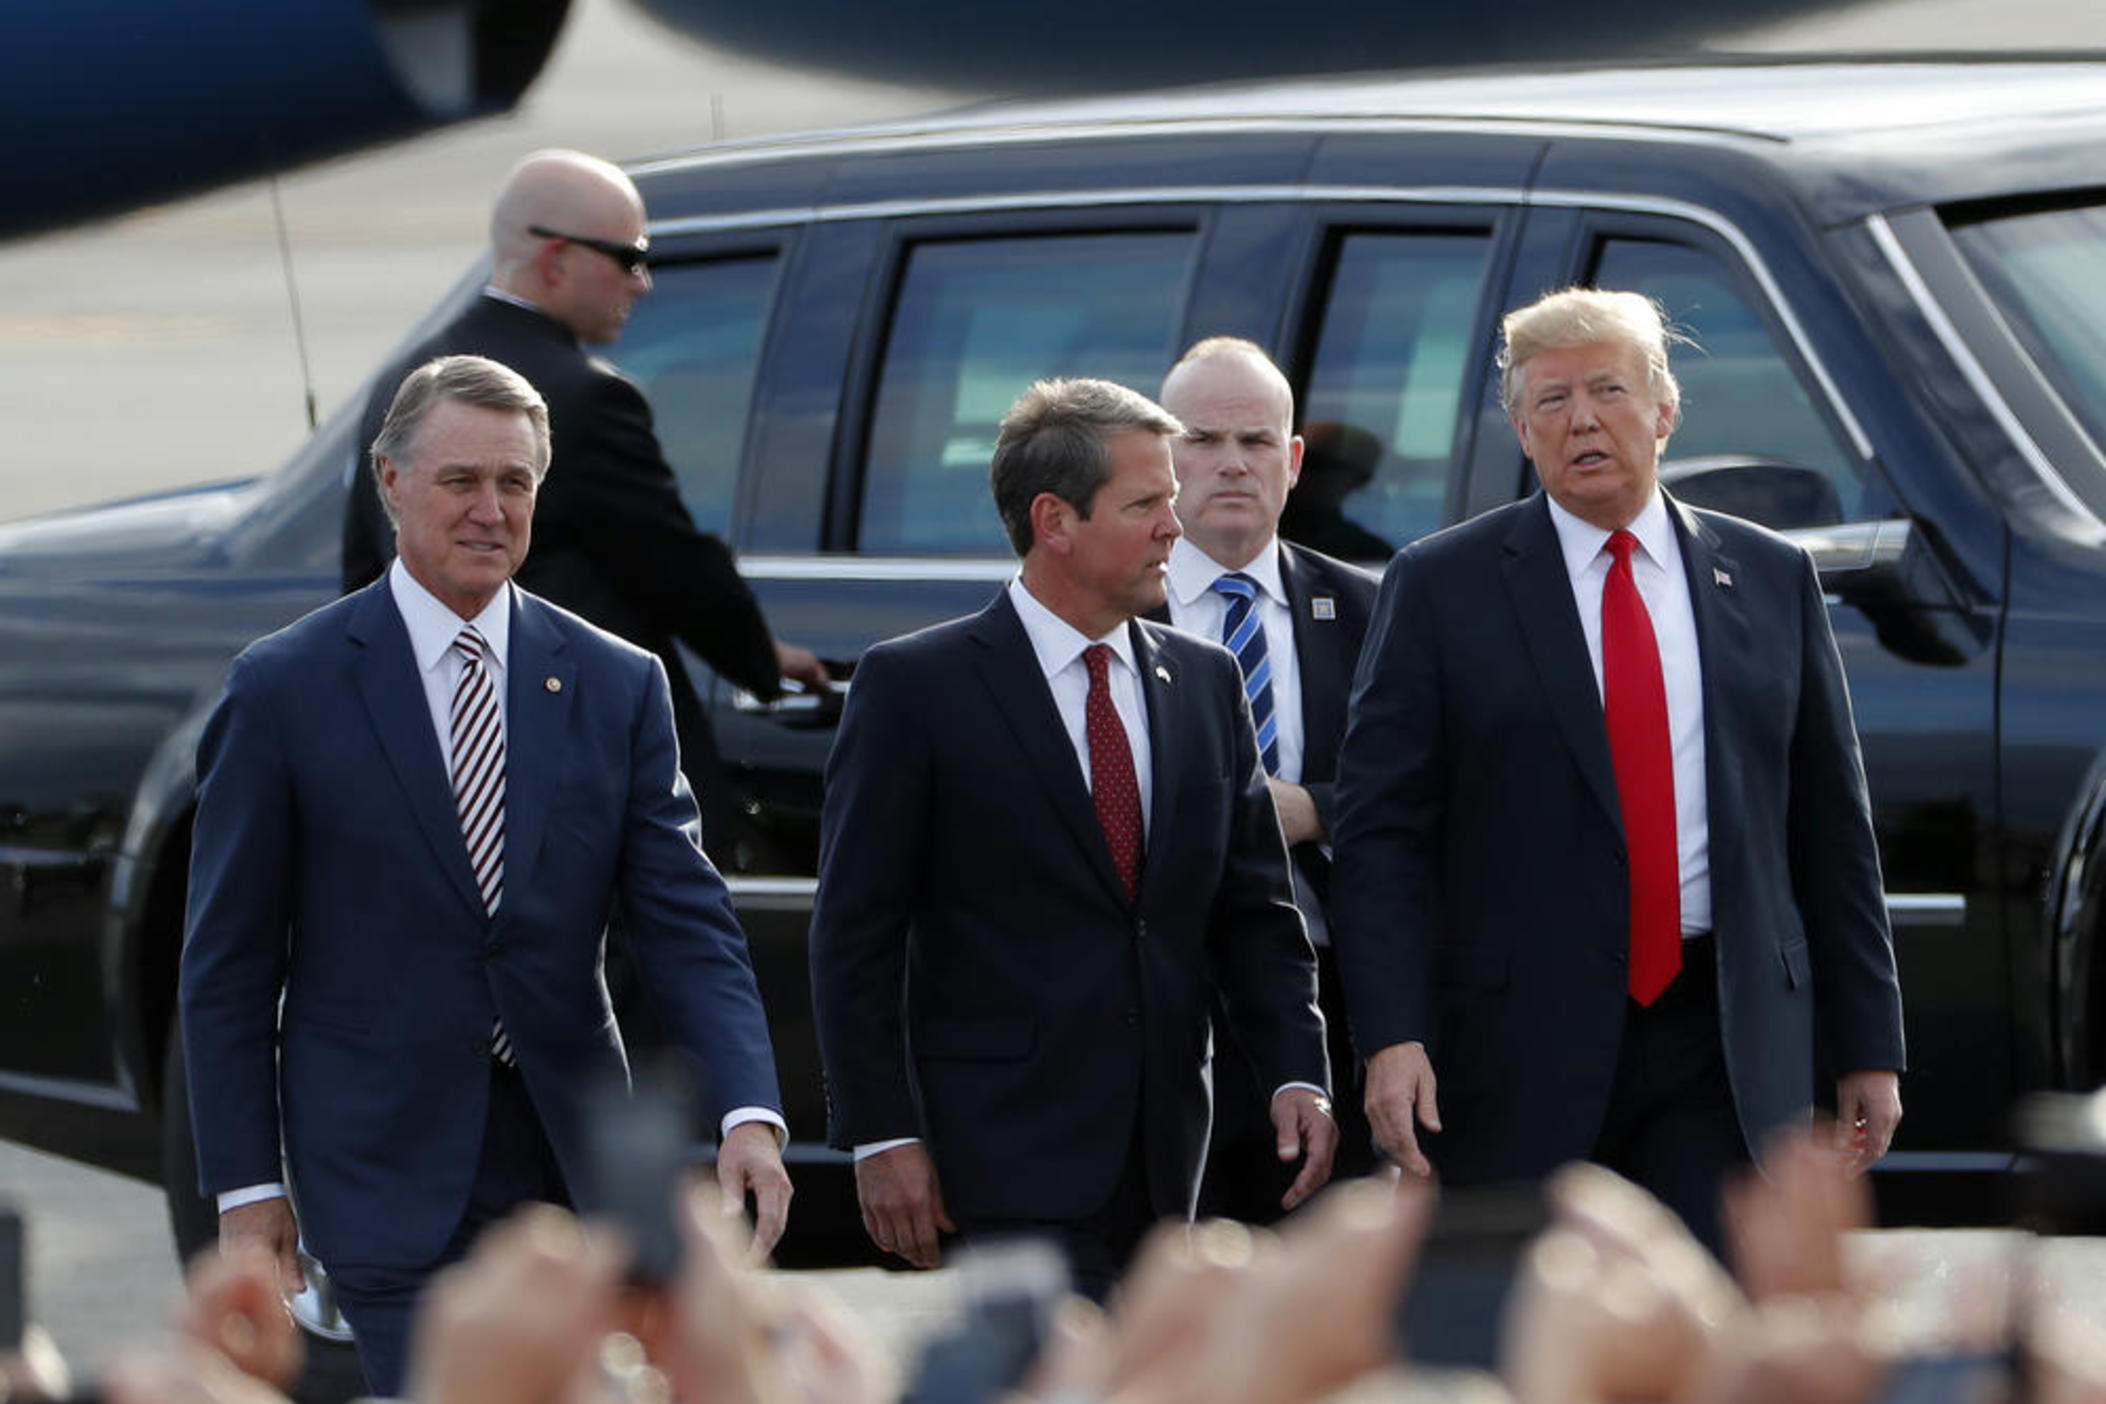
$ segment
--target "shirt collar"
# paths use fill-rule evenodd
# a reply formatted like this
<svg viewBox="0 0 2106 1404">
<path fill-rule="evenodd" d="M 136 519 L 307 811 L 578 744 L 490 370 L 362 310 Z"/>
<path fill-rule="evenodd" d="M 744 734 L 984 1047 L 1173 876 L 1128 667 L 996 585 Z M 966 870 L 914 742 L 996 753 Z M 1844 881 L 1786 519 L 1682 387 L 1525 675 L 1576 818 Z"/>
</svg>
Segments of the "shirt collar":
<svg viewBox="0 0 2106 1404">
<path fill-rule="evenodd" d="M 1546 493 L 1546 500 L 1570 577 L 1576 579 L 1602 554 L 1611 533 L 1574 515 Z M 1638 539 L 1640 549 L 1649 560 L 1662 569 L 1671 569 L 1680 558 L 1674 547 L 1672 524 L 1669 519 L 1664 496 L 1656 485 L 1647 503 L 1627 529 Z"/>
<path fill-rule="evenodd" d="M 1129 628 L 1124 622 L 1100 639 L 1090 639 L 1033 597 L 1019 575 L 1011 579 L 1008 592 L 1045 676 L 1050 678 L 1078 660 L 1085 649 L 1097 643 L 1106 643 L 1126 666 L 1138 673 Z"/>
<path fill-rule="evenodd" d="M 507 660 L 512 587 L 509 581 L 474 619 L 465 621 L 422 586 L 397 556 L 389 571 L 389 589 L 407 630 L 419 671 L 430 672 L 453 645 L 464 624 L 472 624 L 484 637 L 495 665 L 501 672 Z"/>
<path fill-rule="evenodd" d="M 1269 540 L 1256 557 L 1240 568 L 1221 565 L 1187 537 L 1181 536 L 1173 543 L 1168 564 L 1168 586 L 1180 606 L 1190 606 L 1208 593 L 1217 579 L 1236 570 L 1251 579 L 1265 596 L 1283 607 L 1287 604 L 1276 537 Z"/>
<path fill-rule="evenodd" d="M 483 296 L 492 300 L 505 303 L 531 311 L 543 316 L 549 315 L 543 308 L 525 298 L 491 284 L 486 284 L 481 291 Z"/>
</svg>

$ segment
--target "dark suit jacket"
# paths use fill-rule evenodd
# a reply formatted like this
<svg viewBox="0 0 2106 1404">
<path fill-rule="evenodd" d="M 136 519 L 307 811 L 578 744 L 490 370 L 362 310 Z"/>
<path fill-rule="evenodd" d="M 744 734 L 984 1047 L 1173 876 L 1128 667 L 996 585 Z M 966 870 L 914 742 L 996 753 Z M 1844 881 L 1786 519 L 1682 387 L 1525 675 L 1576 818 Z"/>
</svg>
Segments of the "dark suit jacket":
<svg viewBox="0 0 2106 1404">
<path fill-rule="evenodd" d="M 1547 501 L 1540 494 L 1406 547 L 1389 567 L 1355 685 L 1340 769 L 1331 927 L 1362 1056 L 1403 1040 L 1424 1040 L 1433 1059 L 1445 1132 L 1427 1143 L 1445 1177 L 1460 1180 L 1532 1175 L 1593 1150 L 1609 1094 L 1627 1000 L 1628 893 L 1617 798 L 1599 695 Z M 1798 547 L 1750 523 L 1669 502 L 1692 597 L 1703 686 L 1711 884 L 1724 1055 L 1743 1132 L 1758 1152 L 1773 1129 L 1805 1116 L 1813 1095 L 1816 1025 L 1838 1071 L 1903 1067 L 1900 1001 L 1866 790 L 1844 679 L 1813 565 Z"/>
<path fill-rule="evenodd" d="M 181 998 L 202 1188 L 208 1194 L 279 1179 L 284 1152 L 308 1244 L 328 1265 L 419 1266 L 435 1258 L 459 1222 L 479 1156 L 492 1067 L 486 1054 L 493 1016 L 501 1015 L 548 1138 L 572 1185 L 583 1163 L 577 1112 L 579 1091 L 625 1066 L 601 971 L 603 931 L 611 905 L 620 902 L 650 991 L 700 1087 L 711 1124 L 734 1106 L 780 1107 L 764 1012 L 726 890 L 699 850 L 695 803 L 677 768 L 665 680 L 654 658 L 523 592 L 514 595 L 508 665 L 505 893 L 495 919 L 485 914 L 468 862 L 441 751 L 402 619 L 384 580 L 254 644 L 237 659 L 202 740 Z"/>
<path fill-rule="evenodd" d="M 1311 949 L 1292 905 L 1286 858 L 1232 657 L 1220 647 L 1138 620 L 1130 626 L 1146 698 L 1152 760 L 1151 822 L 1137 904 L 1124 896 L 1079 764 L 1023 626 L 1005 592 L 982 613 L 884 644 L 862 659 L 829 764 L 811 952 L 817 1029 L 831 1097 L 831 1140 L 840 1147 L 910 1136 L 926 1138 L 951 1212 L 970 1218 L 1076 1219 L 1103 1205 L 1140 1130 L 1154 1207 L 1162 1214 L 1189 1214 L 1208 1133 L 1208 1007 L 1217 983 L 1253 1055 L 1271 1081 L 1328 1084 Z"/>
<path fill-rule="evenodd" d="M 536 504 L 532 548 L 516 579 L 521 586 L 658 655 L 667 672 L 687 768 L 702 783 L 714 778 L 715 750 L 703 709 L 674 644 L 683 641 L 720 674 L 764 700 L 780 695 L 780 679 L 768 625 L 724 542 L 695 528 L 654 434 L 650 409 L 639 389 L 604 360 L 589 356 L 562 324 L 527 308 L 482 294 L 441 330 L 377 379 L 360 429 L 359 453 L 367 456 L 399 384 L 415 367 L 440 354 L 476 353 L 509 365 L 537 388 L 549 405 L 553 459 Z M 344 530 L 343 573 L 347 593 L 378 578 L 393 555 L 393 538 L 367 461 L 355 473 Z"/>
<path fill-rule="evenodd" d="M 1280 540 L 1281 575 L 1293 621 L 1301 700 L 1303 747 L 1301 777 L 1327 833 L 1334 821 L 1338 753 L 1346 722 L 1349 691 L 1377 593 L 1377 582 L 1366 570 L 1298 545 Z M 1321 900 L 1327 894 L 1330 864 L 1321 844 L 1296 844 L 1291 855 Z M 1147 616 L 1158 623 L 1171 622 L 1167 603 Z M 1328 601 L 1329 616 L 1317 616 L 1317 601 Z"/>
</svg>

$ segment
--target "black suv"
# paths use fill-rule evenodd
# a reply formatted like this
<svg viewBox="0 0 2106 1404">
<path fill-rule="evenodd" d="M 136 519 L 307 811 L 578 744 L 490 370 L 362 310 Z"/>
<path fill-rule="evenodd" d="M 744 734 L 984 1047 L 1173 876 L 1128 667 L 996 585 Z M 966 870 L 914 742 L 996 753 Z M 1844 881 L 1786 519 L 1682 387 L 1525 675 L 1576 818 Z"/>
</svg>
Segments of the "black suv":
<svg viewBox="0 0 2106 1404">
<path fill-rule="evenodd" d="M 1792 530 L 1822 566 L 1864 742 L 1905 991 L 1913 1064 L 1892 1172 L 1990 1171 L 2004 1165 L 2007 1109 L 2027 1089 L 2093 1085 L 2106 1065 L 2106 970 L 2095 965 L 2106 891 L 2106 329 L 2106 63 L 1682 66 L 1279 85 L 984 110 L 839 134 L 718 146 L 634 168 L 651 210 L 656 285 L 612 355 L 647 389 L 694 516 L 732 539 L 779 632 L 847 663 L 874 640 L 978 608 L 1014 569 L 985 488 L 997 417 L 1029 379 L 1059 373 L 1112 377 L 1152 393 L 1172 356 L 1201 334 L 1239 333 L 1272 348 L 1296 385 L 1309 454 L 1288 531 L 1327 551 L 1377 562 L 1399 543 L 1530 490 L 1528 472 L 1498 408 L 1489 352 L 1496 315 L 1556 285 L 1589 281 L 1654 293 L 1704 348 L 1679 359 L 1688 415 L 1666 474 L 1684 496 Z M 167 1183 L 190 1234 L 210 1228 L 194 1195 L 170 1033 L 198 729 L 238 648 L 333 596 L 346 483 L 359 470 L 355 402 L 269 477 L 0 527 L 0 1133 Z M 801 1190 L 784 1254 L 795 1262 L 861 1251 L 843 1159 L 827 1151 L 804 973 L 822 767 L 838 696 L 760 704 L 696 665 L 744 811 L 741 832 L 717 836 L 774 1019 Z M 476 294 L 473 269 L 432 319 Z"/>
</svg>

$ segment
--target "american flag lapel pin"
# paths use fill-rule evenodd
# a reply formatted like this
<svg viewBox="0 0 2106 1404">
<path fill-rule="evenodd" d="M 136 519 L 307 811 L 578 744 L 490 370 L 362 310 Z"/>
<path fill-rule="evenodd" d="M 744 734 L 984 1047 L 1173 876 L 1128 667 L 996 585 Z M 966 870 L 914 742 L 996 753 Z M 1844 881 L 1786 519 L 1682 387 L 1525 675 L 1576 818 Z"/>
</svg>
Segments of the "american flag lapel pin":
<svg viewBox="0 0 2106 1404">
<path fill-rule="evenodd" d="M 1168 685 L 1172 681 L 1170 671 L 1164 666 L 1158 663 L 1154 668 L 1154 673 L 1163 684 Z"/>
<path fill-rule="evenodd" d="M 1716 586 L 1730 588 L 1733 583 L 1732 576 L 1727 570 L 1714 566 L 1713 571 L 1714 582 Z"/>
<path fill-rule="evenodd" d="M 1310 604 L 1311 618 L 1316 621 L 1335 622 L 1336 614 L 1335 598 L 1328 596 L 1311 597 Z"/>
</svg>

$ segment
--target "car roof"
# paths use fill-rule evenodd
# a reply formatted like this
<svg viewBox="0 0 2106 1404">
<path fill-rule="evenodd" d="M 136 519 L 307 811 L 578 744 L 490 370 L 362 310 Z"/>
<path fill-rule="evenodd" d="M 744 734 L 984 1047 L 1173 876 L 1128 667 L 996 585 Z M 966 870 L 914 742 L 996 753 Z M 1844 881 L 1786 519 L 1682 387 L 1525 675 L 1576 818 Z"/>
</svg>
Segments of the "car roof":
<svg viewBox="0 0 2106 1404">
<path fill-rule="evenodd" d="M 1951 57 L 1804 61 L 1733 61 L 1471 71 L 1430 75 L 1313 78 L 1203 86 L 1121 96 L 1007 100 L 851 129 L 725 142 L 633 165 L 644 175 L 763 162 L 1014 143 L 1245 131 L 1462 130 L 1535 138 L 1608 139 L 1715 150 L 1723 143 L 1762 158 L 1802 184 L 1826 224 L 1895 205 L 1981 199 L 2012 193 L 2106 184 L 2106 60 L 2067 56 L 2028 60 L 1956 60 Z"/>
</svg>

